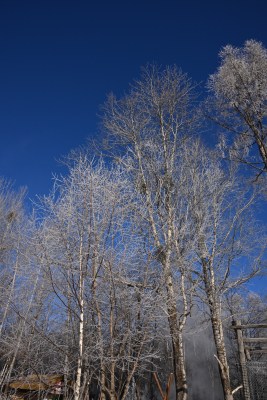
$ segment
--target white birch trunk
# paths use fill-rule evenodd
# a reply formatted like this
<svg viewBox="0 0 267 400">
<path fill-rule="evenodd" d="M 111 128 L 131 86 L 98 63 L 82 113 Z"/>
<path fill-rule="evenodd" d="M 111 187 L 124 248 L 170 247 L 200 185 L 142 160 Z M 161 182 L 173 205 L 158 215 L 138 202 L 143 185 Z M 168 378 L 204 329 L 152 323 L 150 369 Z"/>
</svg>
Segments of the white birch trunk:
<svg viewBox="0 0 267 400">
<path fill-rule="evenodd" d="M 74 395 L 74 400 L 79 400 L 80 398 L 81 385 L 82 369 L 83 352 L 84 338 L 84 279 L 83 274 L 84 276 L 83 269 L 83 240 L 81 237 L 80 247 L 80 251 L 79 258 L 80 256 L 79 265 L 79 305 L 80 309 L 79 322 L 79 332 L 78 355 L 77 370 L 76 377 Z"/>
</svg>

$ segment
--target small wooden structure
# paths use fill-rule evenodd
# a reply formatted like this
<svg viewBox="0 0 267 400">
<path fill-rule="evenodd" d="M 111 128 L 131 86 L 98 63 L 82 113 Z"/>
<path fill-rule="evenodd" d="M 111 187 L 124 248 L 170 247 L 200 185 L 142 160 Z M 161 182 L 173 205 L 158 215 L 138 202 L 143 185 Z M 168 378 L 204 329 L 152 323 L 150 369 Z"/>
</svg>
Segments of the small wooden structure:
<svg viewBox="0 0 267 400">
<path fill-rule="evenodd" d="M 30 375 L 26 376 L 23 376 L 19 378 L 11 380 L 5 387 L 4 391 L 14 400 L 25 399 L 29 400 L 42 399 L 60 399 L 63 395 L 64 379 L 64 375 Z"/>
<path fill-rule="evenodd" d="M 242 375 L 242 379 L 244 395 L 245 400 L 251 400 L 251 396 L 247 367 L 247 361 L 251 361 L 251 354 L 259 353 L 264 354 L 262 353 L 267 353 L 267 346 L 260 348 L 256 347 L 249 347 L 245 344 L 249 343 L 253 344 L 266 343 L 267 344 L 267 337 L 262 338 L 258 337 L 254 338 L 244 337 L 243 334 L 243 330 L 250 329 L 267 328 L 267 324 L 242 324 L 240 320 L 236 320 L 238 321 L 233 321 L 233 324 L 232 328 L 235 329 L 237 338 L 239 357 Z"/>
</svg>

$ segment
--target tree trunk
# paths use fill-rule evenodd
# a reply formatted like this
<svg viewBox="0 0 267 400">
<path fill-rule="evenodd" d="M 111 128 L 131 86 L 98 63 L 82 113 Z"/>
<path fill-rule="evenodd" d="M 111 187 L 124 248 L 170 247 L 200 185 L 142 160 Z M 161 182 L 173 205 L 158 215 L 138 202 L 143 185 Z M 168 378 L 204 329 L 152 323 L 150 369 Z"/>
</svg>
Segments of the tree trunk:
<svg viewBox="0 0 267 400">
<path fill-rule="evenodd" d="M 225 400 L 233 400 L 231 385 L 230 381 L 229 370 L 224 339 L 222 323 L 220 315 L 220 308 L 218 303 L 214 301 L 212 308 L 210 308 L 211 316 L 211 321 L 214 339 L 216 348 L 220 374 L 222 384 L 224 393 Z"/>
<path fill-rule="evenodd" d="M 100 383 L 100 393 L 99 400 L 106 400 L 106 395 L 104 390 L 106 383 L 106 379 L 104 366 L 101 370 Z M 102 363 L 102 360 L 101 361 Z"/>
<path fill-rule="evenodd" d="M 82 237 L 80 242 L 79 267 L 79 299 L 78 297 L 80 311 L 79 320 L 79 335 L 78 354 L 77 371 L 75 384 L 74 397 L 75 400 L 79 400 L 80 398 L 81 387 L 82 367 L 83 352 L 84 338 L 84 288 L 83 265 L 83 241 Z"/>
<path fill-rule="evenodd" d="M 213 334 L 217 355 L 216 355 L 219 366 L 219 371 L 225 400 L 233 400 L 233 398 L 230 380 L 229 369 L 226 352 L 223 329 L 221 318 L 220 304 L 217 298 L 215 280 L 213 268 L 204 256 L 202 262 L 204 277 L 204 283 L 210 311 Z"/>
<path fill-rule="evenodd" d="M 171 275 L 169 274 L 166 279 L 168 310 L 168 315 L 170 331 L 171 336 L 172 340 L 173 356 L 174 372 L 175 382 L 176 396 L 176 400 L 187 400 L 187 385 L 185 365 L 183 344 L 182 333 L 179 329 L 177 318 L 177 310 L 175 296 L 173 289 L 173 284 Z"/>
<path fill-rule="evenodd" d="M 83 300 L 81 303 L 81 309 L 79 327 L 79 352 L 77 368 L 77 373 L 75 385 L 74 400 L 79 400 L 80 396 L 81 386 L 82 366 L 83 351 L 83 347 L 84 327 L 84 319 L 83 304 Z"/>
<path fill-rule="evenodd" d="M 110 396 L 110 400 L 117 400 L 115 384 L 115 362 L 113 361 L 111 361 L 110 384 L 110 390 L 109 392 Z"/>
</svg>

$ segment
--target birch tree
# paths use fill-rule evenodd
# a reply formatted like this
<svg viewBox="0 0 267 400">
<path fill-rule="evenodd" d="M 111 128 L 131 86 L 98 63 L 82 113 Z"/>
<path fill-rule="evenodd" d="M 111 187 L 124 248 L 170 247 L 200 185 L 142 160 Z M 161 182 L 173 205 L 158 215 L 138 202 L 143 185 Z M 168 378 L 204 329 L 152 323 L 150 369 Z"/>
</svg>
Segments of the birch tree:
<svg viewBox="0 0 267 400">
<path fill-rule="evenodd" d="M 247 188 L 240 183 L 240 178 L 233 173 L 223 170 L 218 161 L 216 161 L 217 155 L 211 152 L 207 153 L 200 144 L 196 143 L 186 154 L 188 158 L 188 175 L 189 185 L 188 198 L 194 220 L 194 234 L 197 239 L 197 248 L 196 255 L 200 269 L 195 271 L 202 281 L 200 289 L 204 294 L 203 299 L 209 307 L 210 317 L 217 354 L 215 355 L 218 363 L 225 400 L 233 399 L 223 328 L 223 319 L 222 304 L 224 297 L 228 291 L 234 288 L 238 288 L 259 272 L 260 263 L 263 256 L 265 245 L 264 235 L 261 241 L 255 239 L 257 230 L 253 225 L 253 218 L 250 210 L 257 196 L 253 189 Z"/>
<path fill-rule="evenodd" d="M 179 160 L 182 156 L 184 143 L 191 137 L 197 122 L 196 114 L 192 112 L 193 85 L 187 76 L 175 68 L 158 69 L 155 65 L 144 69 L 141 80 L 134 83 L 128 95 L 119 100 L 111 94 L 104 108 L 104 124 L 109 136 L 109 144 L 113 150 L 128 153 L 127 157 L 119 156 L 117 152 L 115 159 L 123 165 L 134 180 L 137 193 L 141 194 L 146 208 L 146 219 L 152 239 L 152 244 L 155 258 L 161 266 L 164 279 L 164 290 L 166 294 L 166 306 L 172 343 L 174 371 L 176 388 L 176 400 L 187 399 L 187 384 L 182 333 L 188 316 L 190 312 L 190 283 L 187 259 L 190 246 L 190 239 L 188 233 L 188 221 L 186 209 L 186 200 L 179 196 L 179 189 L 183 182 L 184 177 L 179 172 Z M 181 300 L 178 308 L 178 296 Z M 175 288 L 178 283 L 179 289 Z"/>
<path fill-rule="evenodd" d="M 41 207 L 45 216 L 40 235 L 40 254 L 43 266 L 55 295 L 55 301 L 63 311 L 67 332 L 73 328 L 72 345 L 65 343 L 66 355 L 65 371 L 75 377 L 74 396 L 76 400 L 81 398 L 89 391 L 91 382 L 97 382 L 100 392 L 100 398 L 113 400 L 117 398 L 125 399 L 135 372 L 142 364 L 144 368 L 153 356 L 150 346 L 150 328 L 154 304 L 151 299 L 146 263 L 150 261 L 142 257 L 142 253 L 137 234 L 130 217 L 134 214 L 133 193 L 127 180 L 119 168 L 106 169 L 103 162 L 90 162 L 87 157 L 82 155 L 76 159 L 67 176 L 55 182 L 58 189 L 54 194 L 42 200 Z M 75 351 L 70 354 L 70 347 Z M 76 366 L 74 371 L 71 365 Z"/>
<path fill-rule="evenodd" d="M 11 300 L 13 295 L 19 267 L 19 252 L 20 245 L 23 240 L 23 222 L 24 217 L 23 204 L 23 199 L 26 192 L 23 190 L 17 193 L 13 190 L 11 184 L 2 179 L 0 182 L 0 263 L 1 267 L 0 272 L 1 292 L 3 296 L 1 299 L 1 307 L 0 336 L 1 336 L 4 326 L 10 307 Z"/>
<path fill-rule="evenodd" d="M 267 166 L 267 128 L 266 124 L 267 106 L 267 50 L 261 43 L 254 40 L 247 40 L 243 47 L 239 48 L 228 45 L 224 47 L 220 53 L 221 62 L 217 72 L 210 76 L 208 83 L 208 87 L 212 94 L 211 102 L 212 106 L 209 116 L 230 133 L 234 134 L 234 139 L 230 148 L 230 153 L 231 157 L 254 168 L 259 176 L 263 172 L 266 176 Z M 222 140 L 221 145 L 225 150 L 227 147 L 227 141 Z"/>
<path fill-rule="evenodd" d="M 25 194 L 25 189 L 15 192 L 11 184 L 3 179 L 0 182 L 0 284 L 1 288 L 0 305 L 0 330 L 1 352 L 1 367 L 0 386 L 9 379 L 12 373 L 15 362 L 17 358 L 17 353 L 20 346 L 20 332 L 15 340 L 13 336 L 17 330 L 17 327 L 21 322 L 14 310 L 14 304 L 16 304 L 20 293 L 18 287 L 19 285 L 23 293 L 24 284 L 21 280 L 26 271 L 27 261 L 26 253 L 28 236 L 30 231 L 28 221 L 23 208 L 23 202 Z M 27 301 L 25 297 L 22 303 L 25 309 L 27 306 Z"/>
</svg>

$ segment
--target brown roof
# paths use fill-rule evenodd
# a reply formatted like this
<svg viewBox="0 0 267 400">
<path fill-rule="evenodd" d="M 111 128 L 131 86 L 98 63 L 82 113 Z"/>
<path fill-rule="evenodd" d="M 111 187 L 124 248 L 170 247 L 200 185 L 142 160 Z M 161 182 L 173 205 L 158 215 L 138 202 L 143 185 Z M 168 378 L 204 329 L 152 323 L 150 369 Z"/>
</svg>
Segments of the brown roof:
<svg viewBox="0 0 267 400">
<path fill-rule="evenodd" d="M 19 379 L 11 381 L 9 384 L 9 388 L 25 390 L 35 390 L 33 391 L 46 390 L 52 388 L 59 383 L 63 381 L 64 378 L 63 375 L 31 375 L 24 377 L 20 377 Z"/>
</svg>

